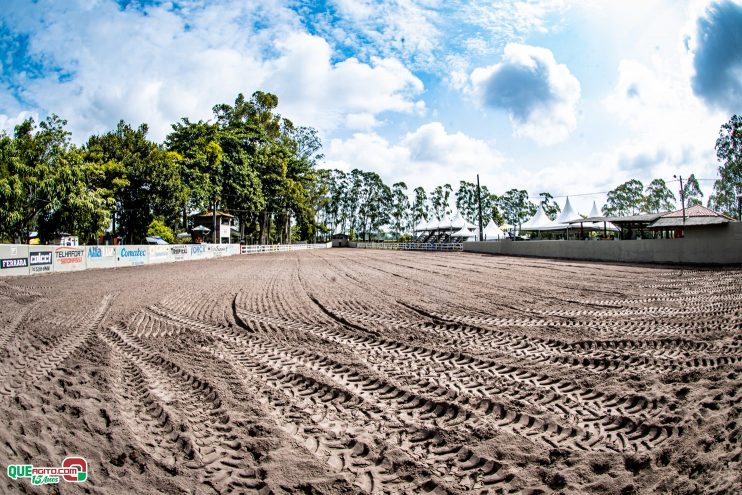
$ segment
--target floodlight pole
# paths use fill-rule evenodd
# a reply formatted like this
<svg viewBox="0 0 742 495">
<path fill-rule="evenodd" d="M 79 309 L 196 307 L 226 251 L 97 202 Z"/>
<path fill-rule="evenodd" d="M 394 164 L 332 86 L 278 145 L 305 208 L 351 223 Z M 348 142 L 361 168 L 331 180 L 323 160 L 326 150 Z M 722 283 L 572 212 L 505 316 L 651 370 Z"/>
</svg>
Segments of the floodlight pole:
<svg viewBox="0 0 742 495">
<path fill-rule="evenodd" d="M 742 185 L 738 185 L 737 188 L 737 194 L 736 194 L 738 209 L 738 218 L 741 222 L 742 220 Z"/>
<path fill-rule="evenodd" d="M 478 213 L 479 239 L 480 242 L 484 240 L 483 237 L 482 210 L 481 209 L 481 192 L 479 178 L 479 174 L 477 174 L 477 191 Z"/>
</svg>

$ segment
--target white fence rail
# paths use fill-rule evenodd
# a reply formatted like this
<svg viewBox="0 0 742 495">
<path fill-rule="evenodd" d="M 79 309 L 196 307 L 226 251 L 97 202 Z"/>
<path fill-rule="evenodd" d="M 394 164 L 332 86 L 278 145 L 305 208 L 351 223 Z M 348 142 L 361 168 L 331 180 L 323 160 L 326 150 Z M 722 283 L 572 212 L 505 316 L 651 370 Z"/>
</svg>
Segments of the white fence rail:
<svg viewBox="0 0 742 495">
<path fill-rule="evenodd" d="M 424 251 L 463 251 L 463 243 L 396 243 L 380 242 L 376 243 L 370 242 L 356 242 L 354 243 L 350 243 L 352 247 L 368 249 L 399 250 Z"/>
<path fill-rule="evenodd" d="M 288 245 L 284 244 L 272 245 L 246 245 L 242 246 L 242 254 L 254 254 L 270 252 L 285 252 L 318 249 L 323 249 L 331 247 L 331 243 L 322 243 L 320 244 L 292 244 Z"/>
<path fill-rule="evenodd" d="M 0 244 L 0 277 L 41 273 L 76 271 L 90 269 L 124 267 L 183 261 L 208 259 L 241 254 L 250 254 L 270 252 L 284 252 L 311 249 L 330 248 L 331 244 L 251 245 L 241 247 L 237 244 L 183 244 L 161 245 L 86 246 L 61 246 Z"/>
</svg>

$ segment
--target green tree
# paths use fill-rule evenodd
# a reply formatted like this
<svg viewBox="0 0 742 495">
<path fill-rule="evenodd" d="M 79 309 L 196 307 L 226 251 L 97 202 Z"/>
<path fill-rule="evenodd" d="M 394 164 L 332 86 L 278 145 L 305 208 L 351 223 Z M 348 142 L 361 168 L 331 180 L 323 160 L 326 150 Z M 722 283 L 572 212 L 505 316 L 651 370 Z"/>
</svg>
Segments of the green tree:
<svg viewBox="0 0 742 495">
<path fill-rule="evenodd" d="M 232 105 L 221 104 L 214 107 L 216 122 L 222 134 L 220 143 L 224 151 L 228 177 L 231 169 L 236 180 L 228 180 L 227 184 L 235 189 L 224 193 L 225 198 L 232 198 L 248 212 L 254 208 L 260 208 L 257 221 L 261 243 L 288 239 L 291 217 L 296 219 L 300 233 L 304 238 L 313 237 L 316 227 L 315 221 L 317 217 L 312 202 L 316 163 L 321 159 L 321 143 L 315 129 L 304 127 L 298 127 L 275 112 L 278 105 L 278 96 L 257 90 L 248 101 L 241 93 Z M 251 179 L 259 179 L 260 195 L 254 190 L 258 182 Z M 253 178 L 250 167 L 256 174 Z"/>
<path fill-rule="evenodd" d="M 167 226 L 162 219 L 154 218 L 148 227 L 147 232 L 147 236 L 156 236 L 160 237 L 165 241 L 169 243 L 174 243 L 175 237 L 172 229 Z"/>
<path fill-rule="evenodd" d="M 704 196 L 701 190 L 700 185 L 694 174 L 691 174 L 688 178 L 686 183 L 683 186 L 683 197 L 685 201 L 685 206 L 688 207 L 702 204 L 701 198 Z"/>
<path fill-rule="evenodd" d="M 391 208 L 392 230 L 397 237 L 400 237 L 406 229 L 406 221 L 409 217 L 410 204 L 407 195 L 407 185 L 403 182 L 398 182 L 392 185 L 392 206 Z"/>
<path fill-rule="evenodd" d="M 714 193 L 709 197 L 708 206 L 731 216 L 738 216 L 736 195 L 742 193 L 742 118 L 738 115 L 733 115 L 728 122 L 722 125 L 715 147 L 718 160 L 721 164 L 718 169 L 719 178 L 714 182 Z"/>
<path fill-rule="evenodd" d="M 658 213 L 673 210 L 675 207 L 676 198 L 663 179 L 657 179 L 652 180 L 645 190 L 646 194 L 643 199 L 641 205 L 641 211 L 644 213 Z"/>
<path fill-rule="evenodd" d="M 142 124 L 136 130 L 122 120 L 115 130 L 99 136 L 91 136 L 86 145 L 86 151 L 103 163 L 113 162 L 121 164 L 125 171 L 125 177 L 115 192 L 116 207 L 118 211 L 117 217 L 123 236 L 131 243 L 143 243 L 149 225 L 155 217 L 161 217 L 168 226 L 173 226 L 178 223 L 183 204 L 187 201 L 188 191 L 181 181 L 182 158 L 178 153 L 166 150 L 164 147 L 150 141 L 146 137 L 148 129 L 146 124 Z"/>
<path fill-rule="evenodd" d="M 540 206 L 542 206 L 548 218 L 554 221 L 561 210 L 560 206 L 553 200 L 553 196 L 547 192 L 538 193 L 541 198 L 540 201 Z"/>
<path fill-rule="evenodd" d="M 41 241 L 48 241 L 57 233 L 63 230 L 81 237 L 83 241 L 93 239 L 109 222 L 107 190 L 97 187 L 92 179 L 102 171 L 95 164 L 86 162 L 84 154 L 70 143 L 69 132 L 65 130 L 66 122 L 55 115 L 51 115 L 36 127 L 33 119 L 28 119 L 17 126 L 13 137 L 2 134 L 0 138 L 0 238 L 17 242 L 26 242 L 31 229 L 38 229 Z"/>
<path fill-rule="evenodd" d="M 451 211 L 449 204 L 450 196 L 452 192 L 452 188 L 450 184 L 444 184 L 446 185 L 436 187 L 430 195 L 430 203 L 432 207 L 433 213 L 437 220 L 442 220 L 445 216 L 450 215 Z"/>
<path fill-rule="evenodd" d="M 536 213 L 538 206 L 528 200 L 529 196 L 526 190 L 511 189 L 498 199 L 498 208 L 502 211 L 502 215 L 507 223 L 518 226 Z"/>
<path fill-rule="evenodd" d="M 460 181 L 459 188 L 456 193 L 456 206 L 459 213 L 469 222 L 474 222 L 478 217 L 478 202 L 476 184 L 466 181 Z"/>
<path fill-rule="evenodd" d="M 422 221 L 427 221 L 429 218 L 429 210 L 426 191 L 423 187 L 419 186 L 414 189 L 414 198 L 412 206 L 412 223 L 415 227 Z"/>
<path fill-rule="evenodd" d="M 641 209 L 644 197 L 643 194 L 644 187 L 640 180 L 633 179 L 620 185 L 615 189 L 608 193 L 606 203 L 602 209 L 605 216 L 618 216 L 635 215 Z"/>
</svg>

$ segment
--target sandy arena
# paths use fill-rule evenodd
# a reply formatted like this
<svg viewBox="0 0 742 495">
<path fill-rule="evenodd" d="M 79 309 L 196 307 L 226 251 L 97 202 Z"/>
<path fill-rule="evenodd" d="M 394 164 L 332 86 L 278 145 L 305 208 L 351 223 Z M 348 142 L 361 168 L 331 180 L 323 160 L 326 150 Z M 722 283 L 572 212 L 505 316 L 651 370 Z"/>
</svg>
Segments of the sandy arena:
<svg viewBox="0 0 742 495">
<path fill-rule="evenodd" d="M 0 451 L 3 493 L 462 493 L 742 493 L 742 270 L 698 270 L 498 257 L 457 253 L 417 253 L 334 249 L 6 279 L 0 280 Z M 75 453 L 89 462 L 88 481 L 35 488 L 28 479 L 10 479 L 4 472 L 9 463 L 54 466 Z"/>
</svg>

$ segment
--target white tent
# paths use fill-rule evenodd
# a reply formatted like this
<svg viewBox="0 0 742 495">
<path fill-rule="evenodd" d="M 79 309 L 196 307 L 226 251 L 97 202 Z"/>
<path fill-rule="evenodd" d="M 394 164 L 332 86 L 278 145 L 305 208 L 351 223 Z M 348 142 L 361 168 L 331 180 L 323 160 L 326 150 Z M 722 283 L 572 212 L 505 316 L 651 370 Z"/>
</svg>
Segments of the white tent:
<svg viewBox="0 0 742 495">
<path fill-rule="evenodd" d="M 541 206 L 538 209 L 535 215 L 520 226 L 520 231 L 534 231 L 545 230 L 554 225 L 554 221 L 550 220 Z"/>
<path fill-rule="evenodd" d="M 588 216 L 591 217 L 595 217 L 602 216 L 597 208 L 596 202 L 594 201 L 590 212 Z"/>
<path fill-rule="evenodd" d="M 452 229 L 452 219 L 448 216 L 447 215 L 438 223 L 437 228 L 439 230 L 448 230 Z"/>
<path fill-rule="evenodd" d="M 458 230 L 465 227 L 467 222 L 465 220 L 460 214 L 458 211 L 457 213 L 451 220 L 451 228 L 454 229 Z"/>
<path fill-rule="evenodd" d="M 434 231 L 438 229 L 439 222 L 435 219 L 431 219 L 426 225 L 425 231 L 431 232 Z"/>
<path fill-rule="evenodd" d="M 450 235 L 453 239 L 458 237 L 465 238 L 470 238 L 475 237 L 475 234 L 469 231 L 466 227 L 462 227 L 460 230 Z"/>
<path fill-rule="evenodd" d="M 427 223 L 422 219 L 421 219 L 417 226 L 412 230 L 415 232 L 423 232 L 427 230 Z"/>
<path fill-rule="evenodd" d="M 484 240 L 493 240 L 502 239 L 506 237 L 505 233 L 496 225 L 492 219 L 487 225 L 484 230 Z"/>
<path fill-rule="evenodd" d="M 620 228 L 619 228 L 610 222 L 591 222 L 589 225 L 591 229 L 598 230 L 604 230 L 616 232 L 620 231 Z M 589 217 L 597 217 L 602 216 L 594 200 L 592 208 L 590 212 Z"/>
<path fill-rule="evenodd" d="M 579 219 L 580 217 L 574 210 L 572 207 L 568 197 L 567 197 L 565 205 L 561 212 L 555 220 L 554 223 L 557 224 L 561 224 L 562 227 L 566 227 L 566 223 L 570 221 Z"/>
<path fill-rule="evenodd" d="M 574 228 L 574 225 L 570 226 L 567 222 L 574 220 L 578 220 L 581 218 L 580 215 L 575 212 L 570 203 L 569 198 L 567 198 L 564 207 L 561 212 L 548 228 L 542 229 L 543 230 L 565 230 L 569 228 Z"/>
</svg>

